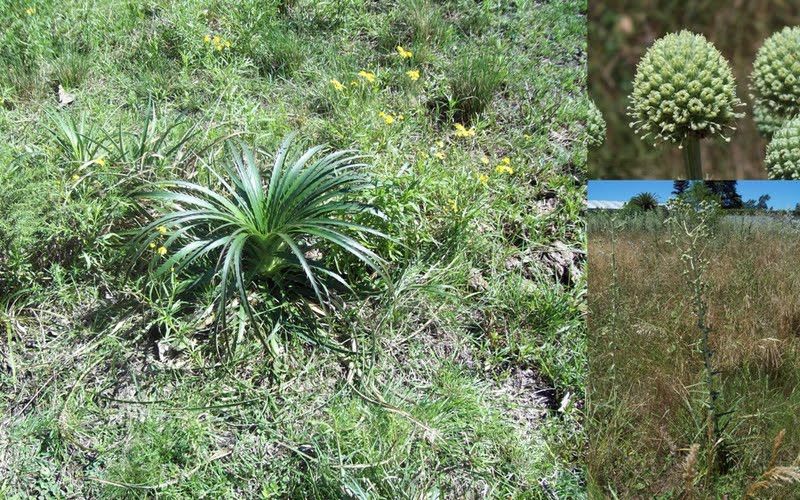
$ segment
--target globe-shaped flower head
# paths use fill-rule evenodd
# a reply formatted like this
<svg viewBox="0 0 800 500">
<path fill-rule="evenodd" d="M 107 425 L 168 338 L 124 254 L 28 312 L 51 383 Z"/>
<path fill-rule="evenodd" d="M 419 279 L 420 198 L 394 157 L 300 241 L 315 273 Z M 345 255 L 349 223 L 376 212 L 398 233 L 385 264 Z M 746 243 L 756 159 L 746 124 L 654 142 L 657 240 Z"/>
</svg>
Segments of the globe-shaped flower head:
<svg viewBox="0 0 800 500">
<path fill-rule="evenodd" d="M 800 179 L 800 115 L 786 122 L 773 136 L 767 147 L 766 154 L 766 165 L 770 179 Z"/>
<path fill-rule="evenodd" d="M 602 114 L 593 101 L 589 99 L 588 103 L 587 120 L 586 127 L 588 147 L 592 148 L 596 148 L 602 145 L 605 140 L 606 132 L 606 123 Z"/>
<path fill-rule="evenodd" d="M 742 105 L 735 92 L 735 82 L 729 63 L 704 36 L 685 31 L 678 33 L 669 34 L 655 42 L 641 60 L 637 68 L 629 112 L 634 121 L 632 125 L 643 138 L 653 138 L 654 142 L 664 141 L 682 146 L 687 138 L 699 139 L 717 136 L 727 138 L 726 133 L 734 129 L 734 120 L 742 116 L 735 109 Z"/>
<path fill-rule="evenodd" d="M 767 39 L 758 51 L 751 76 L 750 86 L 754 103 L 754 118 L 760 132 L 768 136 L 776 132 L 783 123 L 797 115 L 800 110 L 800 27 L 787 27 Z"/>
</svg>

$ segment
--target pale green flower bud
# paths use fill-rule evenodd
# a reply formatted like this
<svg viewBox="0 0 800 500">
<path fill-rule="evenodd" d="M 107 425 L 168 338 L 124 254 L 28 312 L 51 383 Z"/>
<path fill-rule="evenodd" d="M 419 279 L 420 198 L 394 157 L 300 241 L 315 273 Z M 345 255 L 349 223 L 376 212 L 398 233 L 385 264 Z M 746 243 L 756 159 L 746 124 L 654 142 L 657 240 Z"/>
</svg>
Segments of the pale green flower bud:
<svg viewBox="0 0 800 500">
<path fill-rule="evenodd" d="M 702 138 L 717 136 L 728 139 L 727 133 L 734 130 L 734 121 L 743 115 L 735 110 L 743 104 L 736 95 L 735 82 L 729 63 L 704 36 L 685 31 L 675 34 L 669 34 L 655 42 L 640 61 L 636 73 L 629 114 L 634 120 L 632 127 L 644 138 L 650 138 L 655 142 L 662 141 L 682 145 L 687 137 Z"/>
<path fill-rule="evenodd" d="M 761 133 L 768 136 L 776 132 L 783 123 L 797 115 L 800 110 L 800 27 L 787 27 L 767 39 L 758 51 L 751 76 L 750 87 L 754 101 L 754 119 Z"/>
</svg>

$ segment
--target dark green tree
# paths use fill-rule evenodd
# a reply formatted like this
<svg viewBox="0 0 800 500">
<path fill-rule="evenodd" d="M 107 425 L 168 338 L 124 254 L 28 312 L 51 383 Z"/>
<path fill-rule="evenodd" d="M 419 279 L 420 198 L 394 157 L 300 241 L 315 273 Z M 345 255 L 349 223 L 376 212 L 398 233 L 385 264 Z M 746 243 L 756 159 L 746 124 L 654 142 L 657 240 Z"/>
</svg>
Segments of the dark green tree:
<svg viewBox="0 0 800 500">
<path fill-rule="evenodd" d="M 725 209 L 737 209 L 743 207 L 743 201 L 737 190 L 737 180 L 726 180 L 724 181 L 705 181 L 706 186 L 710 192 L 717 196 L 719 199 L 721 207 Z"/>
<path fill-rule="evenodd" d="M 676 196 L 681 196 L 689 187 L 692 181 L 686 180 L 675 180 L 673 184 L 673 189 L 672 194 Z"/>
<path fill-rule="evenodd" d="M 648 192 L 643 192 L 634 196 L 627 202 L 626 207 L 638 209 L 642 211 L 650 211 L 658 209 L 658 199 L 655 194 Z"/>
</svg>

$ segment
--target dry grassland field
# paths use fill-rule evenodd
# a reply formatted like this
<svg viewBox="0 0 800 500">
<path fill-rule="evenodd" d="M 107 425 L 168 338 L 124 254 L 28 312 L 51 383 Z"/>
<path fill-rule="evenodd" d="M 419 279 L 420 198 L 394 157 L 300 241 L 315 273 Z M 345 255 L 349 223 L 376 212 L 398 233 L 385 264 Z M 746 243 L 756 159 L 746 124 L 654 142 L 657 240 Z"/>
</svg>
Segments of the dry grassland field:
<svg viewBox="0 0 800 500">
<path fill-rule="evenodd" d="M 800 445 L 800 226 L 797 218 L 785 216 L 727 216 L 695 247 L 694 260 L 684 256 L 686 247 L 666 242 L 670 235 L 661 213 L 649 212 L 626 216 L 597 213 L 588 215 L 589 247 L 590 361 L 589 474 L 590 491 L 598 498 L 724 498 L 797 498 Z M 718 437 L 709 440 L 709 390 L 704 362 L 703 336 L 696 313 L 693 274 L 683 274 L 688 262 L 698 263 L 704 257 L 709 264 L 701 278 L 705 308 L 703 323 L 709 330 L 708 344 L 719 429 Z"/>
</svg>

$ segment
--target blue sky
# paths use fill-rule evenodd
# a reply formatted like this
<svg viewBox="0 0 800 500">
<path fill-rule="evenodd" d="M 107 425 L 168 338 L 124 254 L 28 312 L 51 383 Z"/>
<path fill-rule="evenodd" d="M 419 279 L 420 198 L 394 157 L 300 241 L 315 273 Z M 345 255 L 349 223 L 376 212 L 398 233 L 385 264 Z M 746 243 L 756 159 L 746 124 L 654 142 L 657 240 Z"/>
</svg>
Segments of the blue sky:
<svg viewBox="0 0 800 500">
<path fill-rule="evenodd" d="M 669 180 L 641 180 L 611 181 L 595 180 L 588 183 L 588 199 L 595 201 L 626 201 L 636 194 L 643 192 L 650 192 L 656 195 L 660 202 L 665 202 L 670 198 L 673 187 L 673 181 Z M 764 194 L 768 194 L 772 197 L 768 203 L 772 208 L 779 209 L 794 208 L 796 204 L 800 202 L 800 181 L 752 181 L 740 180 L 737 185 L 738 191 L 743 200 L 755 199 Z"/>
</svg>

